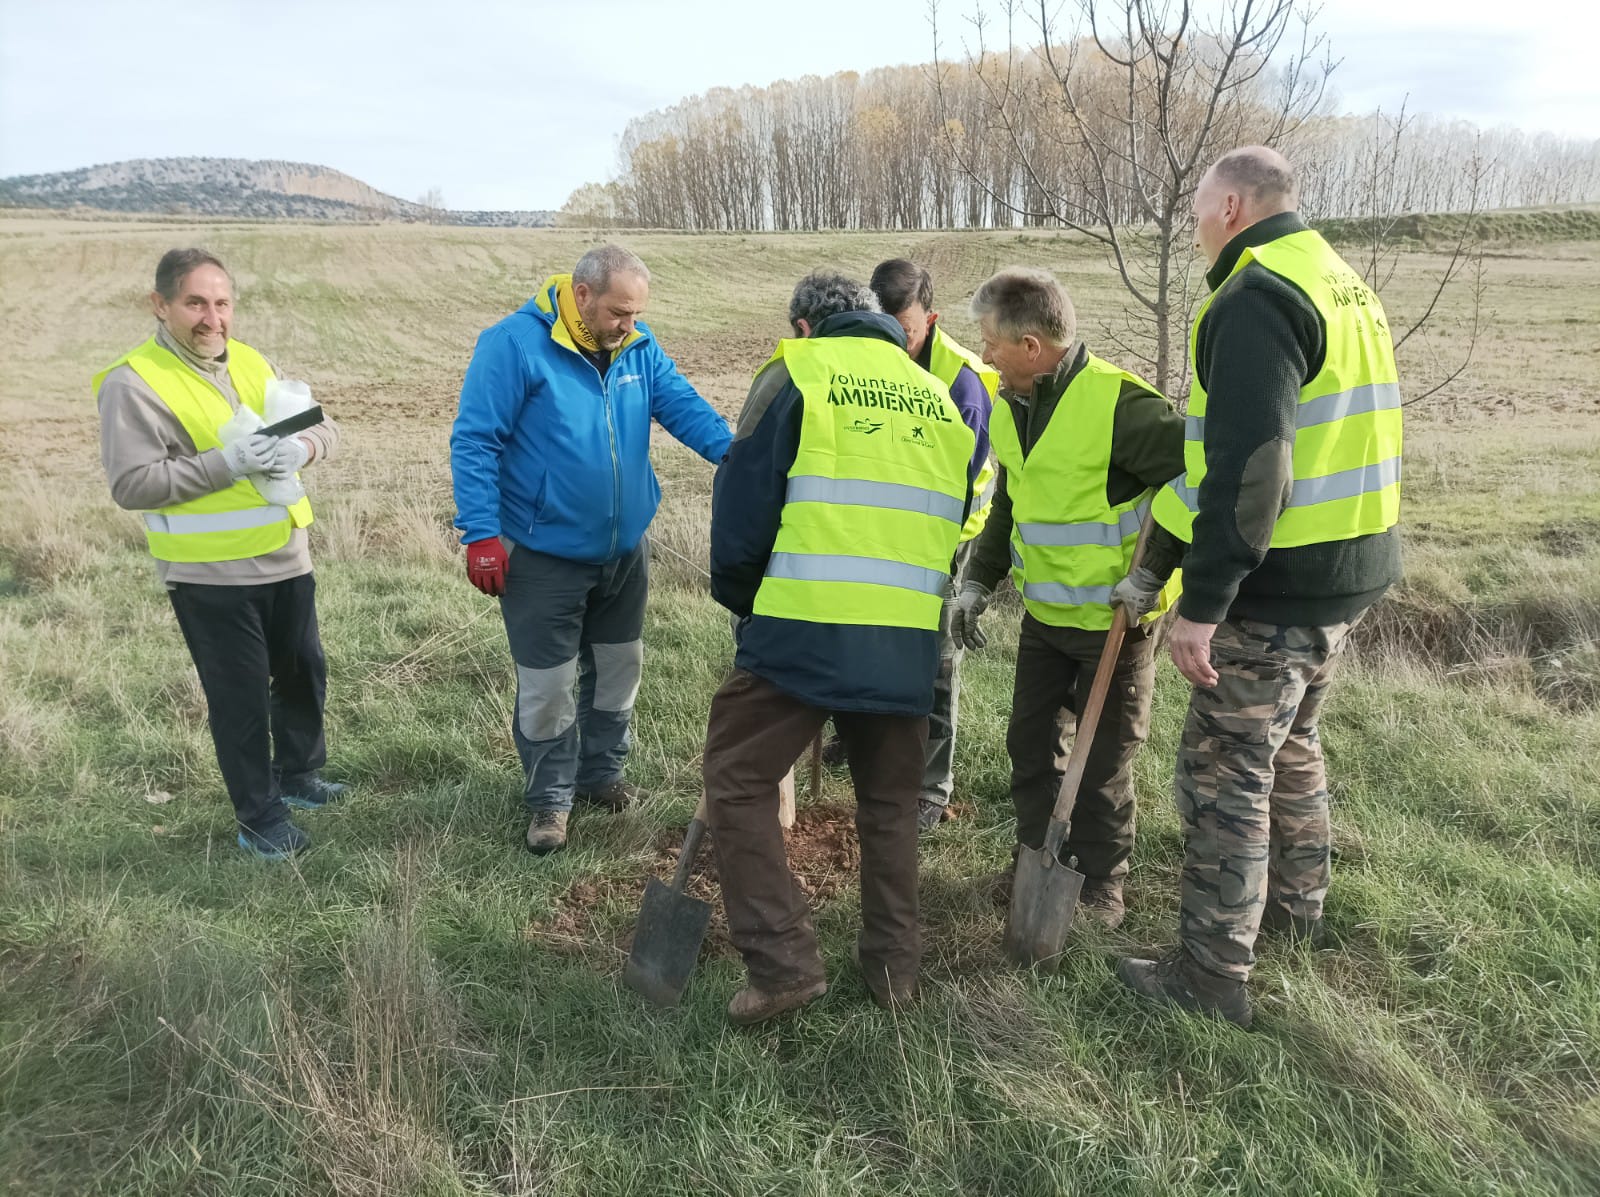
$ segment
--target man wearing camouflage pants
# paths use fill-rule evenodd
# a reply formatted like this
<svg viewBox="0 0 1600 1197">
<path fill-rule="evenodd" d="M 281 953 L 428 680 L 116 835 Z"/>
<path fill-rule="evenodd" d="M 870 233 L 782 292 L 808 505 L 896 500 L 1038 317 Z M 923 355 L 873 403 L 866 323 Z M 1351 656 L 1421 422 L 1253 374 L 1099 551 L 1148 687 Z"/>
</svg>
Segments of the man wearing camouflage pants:
<svg viewBox="0 0 1600 1197">
<path fill-rule="evenodd" d="M 1160 960 L 1122 959 L 1118 976 L 1139 995 L 1249 1026 L 1253 1013 L 1246 989 L 1258 929 L 1316 940 L 1330 878 L 1328 793 L 1317 726 L 1333 665 L 1362 613 L 1399 577 L 1400 400 L 1391 336 L 1377 295 L 1297 214 L 1298 186 L 1287 160 L 1262 146 L 1227 153 L 1209 170 L 1195 194 L 1197 239 L 1209 262 L 1210 295 L 1195 318 L 1184 472 L 1159 493 L 1152 508 L 1164 534 L 1153 537 L 1148 567 L 1132 571 L 1114 596 L 1135 611 L 1153 603 L 1161 580 L 1181 555 L 1184 589 L 1169 642 L 1174 663 L 1194 687 L 1177 759 L 1175 794 L 1185 834 L 1178 945 Z"/>
</svg>

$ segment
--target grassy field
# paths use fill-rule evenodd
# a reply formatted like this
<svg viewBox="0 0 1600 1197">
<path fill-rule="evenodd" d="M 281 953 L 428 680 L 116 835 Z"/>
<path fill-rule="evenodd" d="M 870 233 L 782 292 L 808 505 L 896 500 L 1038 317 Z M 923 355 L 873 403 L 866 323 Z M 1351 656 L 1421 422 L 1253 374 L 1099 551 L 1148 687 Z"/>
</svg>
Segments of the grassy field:
<svg viewBox="0 0 1600 1197">
<path fill-rule="evenodd" d="M 1409 582 L 1373 614 L 1323 722 L 1337 804 L 1331 950 L 1267 948 L 1254 987 L 1261 1010 L 1253 1033 L 1136 1007 L 1110 973 L 1115 955 L 1172 938 L 1181 840 L 1168 793 L 1184 689 L 1164 664 L 1151 743 L 1138 764 L 1142 816 L 1125 928 L 1082 931 L 1058 975 L 1023 975 L 998 958 L 999 918 L 971 882 L 1006 859 L 1010 837 L 1003 742 L 1016 606 L 991 616 L 992 647 L 968 660 L 957 781 L 962 814 L 924 849 L 925 1001 L 895 1018 L 872 1008 L 848 958 L 858 912 L 845 852 L 819 854 L 810 874 L 834 990 L 799 1018 L 748 1033 L 727 1028 L 721 1011 L 742 970 L 716 938 L 681 1009 L 649 1010 L 617 981 L 638 893 L 695 800 L 705 709 L 730 656 L 725 620 L 702 582 L 709 469 L 662 436 L 656 453 L 664 487 L 633 776 L 660 797 L 619 817 L 578 816 L 571 851 L 539 861 L 523 852 L 509 714 L 511 672 L 497 613 L 464 579 L 449 527 L 447 432 L 473 337 L 591 243 L 582 233 L 82 222 L 0 219 L 0 827 L 0 1183 L 23 1194 L 977 1193 L 1584 1194 L 1600 1189 L 1600 443 L 1600 242 L 1498 242 L 1487 263 L 1489 316 L 1471 373 L 1447 395 L 1410 408 L 1406 467 Z M 317 849 L 295 867 L 263 867 L 238 853 L 195 679 L 132 516 L 113 508 L 100 475 L 89 374 L 149 332 L 143 299 L 159 252 L 192 241 L 219 252 L 241 284 L 237 333 L 311 386 L 346 428 L 346 453 L 312 471 L 320 616 L 330 663 L 330 772 L 359 787 L 347 805 L 306 817 Z M 778 336 L 793 280 L 818 263 L 866 274 L 880 258 L 907 253 L 933 268 L 951 330 L 970 335 L 964 299 L 993 268 L 1020 261 L 1054 267 L 1072 286 L 1086 331 L 1121 316 L 1123 299 L 1099 254 L 1079 240 L 1036 235 L 657 236 L 627 238 L 656 271 L 651 323 L 688 374 L 728 413 Z M 1440 375 L 1462 346 L 1458 306 L 1402 362 L 1409 391 Z M 1437 256 L 1410 252 L 1385 298 L 1397 322 L 1423 304 Z M 849 796 L 841 773 L 801 823 L 820 835 Z"/>
</svg>

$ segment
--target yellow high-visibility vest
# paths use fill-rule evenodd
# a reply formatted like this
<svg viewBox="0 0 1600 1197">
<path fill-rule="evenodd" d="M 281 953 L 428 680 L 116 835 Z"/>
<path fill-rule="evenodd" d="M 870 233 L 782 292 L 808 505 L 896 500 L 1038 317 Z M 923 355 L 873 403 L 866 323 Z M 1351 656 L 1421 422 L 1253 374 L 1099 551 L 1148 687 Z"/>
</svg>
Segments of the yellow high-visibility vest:
<svg viewBox="0 0 1600 1197">
<path fill-rule="evenodd" d="M 1106 491 L 1117 402 L 1125 380 L 1155 391 L 1148 383 L 1091 354 L 1061 396 L 1043 433 L 1027 456 L 1008 404 L 996 403 L 991 420 L 991 440 L 1005 476 L 1012 507 L 1011 557 L 1013 581 L 1030 615 L 1050 626 L 1105 630 L 1112 624 L 1111 590 L 1128 571 L 1140 528 L 1153 494 L 1148 490 L 1119 505 L 1109 505 Z M 1182 585 L 1176 571 L 1146 621 L 1156 619 L 1176 600 Z"/>
<path fill-rule="evenodd" d="M 242 478 L 222 490 L 143 513 L 147 542 L 152 555 L 163 561 L 188 563 L 238 560 L 267 554 L 287 545 L 293 528 L 310 526 L 314 517 L 307 497 L 287 507 L 268 503 L 247 479 Z M 221 446 L 217 431 L 233 417 L 233 410 L 220 391 L 151 338 L 93 376 L 95 392 L 112 369 L 127 363 L 175 414 L 200 453 Z M 271 366 L 255 349 L 231 338 L 227 344 L 229 378 L 241 403 L 264 417 L 266 386 L 274 377 Z"/>
<path fill-rule="evenodd" d="M 1296 286 L 1311 300 L 1326 326 L 1326 357 L 1320 372 L 1300 389 L 1292 454 L 1293 484 L 1288 503 L 1274 526 L 1269 546 L 1275 549 L 1344 540 L 1386 531 L 1399 522 L 1402 416 L 1392 338 L 1380 300 L 1317 232 L 1305 229 L 1243 251 L 1229 278 L 1254 260 Z M 1196 373 L 1193 379 L 1187 414 L 1184 473 L 1162 488 L 1153 505 L 1157 521 L 1186 542 L 1191 541 L 1200 484 L 1206 473 L 1204 435 L 1207 395 Z M 1190 355 L 1192 370 L 1199 326 L 1216 292 L 1201 305 L 1191 330 Z"/>
<path fill-rule="evenodd" d="M 936 323 L 931 337 L 929 371 L 951 388 L 962 366 L 970 368 L 983 384 L 988 400 L 986 419 L 991 415 L 999 386 L 999 373 L 970 351 L 948 336 Z M 961 542 L 965 543 L 976 537 L 986 524 L 992 505 L 997 472 L 991 459 L 986 458 L 973 482 L 973 507 L 962 529 Z"/>
<path fill-rule="evenodd" d="M 889 342 L 859 336 L 783 340 L 763 370 L 782 358 L 803 401 L 799 446 L 789 473 L 779 531 L 753 606 L 754 614 L 808 622 L 936 629 L 968 498 L 968 468 L 976 441 L 941 382 Z"/>
</svg>

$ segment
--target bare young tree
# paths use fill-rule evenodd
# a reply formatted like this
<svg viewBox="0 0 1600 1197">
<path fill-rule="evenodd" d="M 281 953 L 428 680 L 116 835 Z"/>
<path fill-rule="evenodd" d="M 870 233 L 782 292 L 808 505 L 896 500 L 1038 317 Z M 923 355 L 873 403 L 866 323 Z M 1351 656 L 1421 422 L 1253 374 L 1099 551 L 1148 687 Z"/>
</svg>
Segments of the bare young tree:
<svg viewBox="0 0 1600 1197">
<path fill-rule="evenodd" d="M 1180 394 L 1187 370 L 1186 324 L 1192 297 L 1192 198 L 1199 179 L 1215 156 L 1241 143 L 1279 144 L 1318 111 L 1334 63 L 1295 0 L 1229 0 L 1214 18 L 1203 18 L 1187 0 L 1075 0 L 1076 26 L 1064 32 L 1050 0 L 1003 0 L 1004 49 L 991 54 L 986 47 L 989 19 L 980 11 L 972 20 L 977 46 L 966 49 L 966 67 L 981 93 L 983 128 L 945 142 L 965 173 L 986 190 L 993 203 L 1030 224 L 1069 227 L 1099 242 L 1135 304 L 1132 328 L 1107 328 L 1119 351 L 1143 361 L 1165 393 Z M 933 5 L 934 77 L 942 120 L 949 114 L 948 71 L 941 65 L 937 5 Z M 974 140 L 1000 146 L 1014 172 L 998 182 L 992 161 L 981 162 L 971 153 Z M 1020 24 L 1036 43 L 1030 50 L 1016 48 Z"/>
<path fill-rule="evenodd" d="M 428 189 L 418 198 L 417 202 L 422 211 L 422 217 L 427 223 L 434 224 L 440 223 L 442 219 L 445 205 L 442 191 L 437 185 Z"/>
</svg>

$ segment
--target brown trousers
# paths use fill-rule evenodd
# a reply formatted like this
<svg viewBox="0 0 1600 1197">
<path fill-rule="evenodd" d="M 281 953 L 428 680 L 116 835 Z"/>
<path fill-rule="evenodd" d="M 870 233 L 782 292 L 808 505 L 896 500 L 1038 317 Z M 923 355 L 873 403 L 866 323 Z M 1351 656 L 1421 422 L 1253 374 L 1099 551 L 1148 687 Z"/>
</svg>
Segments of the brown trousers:
<svg viewBox="0 0 1600 1197">
<path fill-rule="evenodd" d="M 1025 613 L 1020 631 L 1007 749 L 1012 763 L 1011 794 L 1017 817 L 1017 842 L 1033 850 L 1041 847 L 1069 757 L 1069 744 L 1088 695 L 1106 637 L 1104 632 L 1048 626 Z M 1077 856 L 1079 870 L 1090 879 L 1119 879 L 1127 873 L 1135 833 L 1135 802 L 1131 764 L 1148 735 L 1150 707 L 1153 694 L 1155 634 L 1147 627 L 1129 631 L 1117 660 L 1062 851 L 1063 857 Z"/>
<path fill-rule="evenodd" d="M 703 768 L 708 813 L 731 940 L 744 958 L 752 984 L 767 990 L 786 989 L 823 978 L 824 972 L 808 902 L 789 868 L 778 813 L 780 780 L 831 714 L 844 744 L 857 797 L 856 824 L 861 850 L 860 876 L 862 923 L 858 949 L 863 972 L 874 991 L 915 988 L 921 952 L 917 889 L 917 805 L 927 733 L 927 718 L 828 710 L 807 705 L 750 672 L 734 669 L 711 701 Z"/>
</svg>

